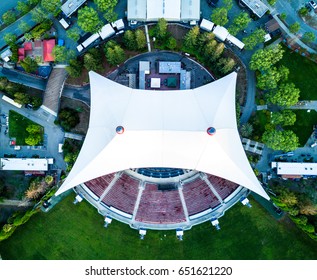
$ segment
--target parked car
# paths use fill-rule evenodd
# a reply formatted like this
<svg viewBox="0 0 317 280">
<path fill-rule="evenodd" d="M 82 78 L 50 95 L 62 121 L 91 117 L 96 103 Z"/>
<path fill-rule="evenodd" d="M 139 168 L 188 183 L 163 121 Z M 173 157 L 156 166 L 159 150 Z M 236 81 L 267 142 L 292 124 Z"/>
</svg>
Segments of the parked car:
<svg viewBox="0 0 317 280">
<path fill-rule="evenodd" d="M 309 3 L 310 7 L 314 10 L 317 9 L 317 4 L 313 1 L 309 1 Z"/>
</svg>

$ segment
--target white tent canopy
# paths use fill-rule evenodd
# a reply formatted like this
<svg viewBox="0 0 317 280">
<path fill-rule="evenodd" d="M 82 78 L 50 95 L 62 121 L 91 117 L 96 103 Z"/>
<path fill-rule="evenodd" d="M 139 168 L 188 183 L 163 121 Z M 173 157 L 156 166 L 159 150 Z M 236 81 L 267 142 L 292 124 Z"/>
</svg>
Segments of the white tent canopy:
<svg viewBox="0 0 317 280">
<path fill-rule="evenodd" d="M 196 170 L 215 175 L 239 184 L 251 190 L 268 199 L 267 195 L 254 174 L 245 154 L 238 132 L 236 123 L 235 100 L 236 73 L 234 72 L 219 80 L 195 89 L 176 91 L 150 91 L 128 88 L 90 71 L 91 95 L 91 109 L 89 127 L 82 149 L 70 173 L 56 194 L 57 195 L 82 183 L 106 174 L 131 168 L 156 167 L 182 168 Z M 208 127 L 215 127 L 216 133 L 212 136 L 207 133 Z M 115 133 L 118 126 L 122 126 L 125 131 L 121 134 Z"/>
</svg>

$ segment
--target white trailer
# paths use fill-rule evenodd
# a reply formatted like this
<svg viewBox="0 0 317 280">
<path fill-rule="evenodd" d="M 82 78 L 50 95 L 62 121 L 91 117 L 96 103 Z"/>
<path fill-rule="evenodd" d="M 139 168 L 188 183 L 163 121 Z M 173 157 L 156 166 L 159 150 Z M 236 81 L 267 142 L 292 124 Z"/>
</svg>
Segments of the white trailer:
<svg viewBox="0 0 317 280">
<path fill-rule="evenodd" d="M 92 35 L 83 42 L 80 44 L 85 48 L 86 48 L 91 44 L 97 40 L 100 36 L 98 33 L 96 33 Z"/>
<path fill-rule="evenodd" d="M 101 31 L 99 31 L 99 35 L 102 39 L 103 40 L 110 37 L 115 34 L 115 30 L 113 28 L 110 24 L 107 24 L 102 27 Z"/>
</svg>

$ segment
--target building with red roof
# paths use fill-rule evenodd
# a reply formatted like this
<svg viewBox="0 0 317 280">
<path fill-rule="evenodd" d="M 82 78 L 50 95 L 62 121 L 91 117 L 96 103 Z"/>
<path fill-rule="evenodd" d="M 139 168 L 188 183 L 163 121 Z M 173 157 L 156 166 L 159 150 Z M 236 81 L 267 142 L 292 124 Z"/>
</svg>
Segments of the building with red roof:
<svg viewBox="0 0 317 280">
<path fill-rule="evenodd" d="M 52 54 L 52 51 L 55 46 L 55 39 L 52 39 L 48 40 L 44 40 L 43 43 L 43 59 L 45 62 L 49 62 L 54 61 L 54 58 Z"/>
</svg>

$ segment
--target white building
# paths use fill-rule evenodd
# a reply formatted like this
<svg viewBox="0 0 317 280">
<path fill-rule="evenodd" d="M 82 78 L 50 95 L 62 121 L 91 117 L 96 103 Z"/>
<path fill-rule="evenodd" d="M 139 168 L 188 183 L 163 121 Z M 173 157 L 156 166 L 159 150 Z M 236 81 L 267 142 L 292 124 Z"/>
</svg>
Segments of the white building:
<svg viewBox="0 0 317 280">
<path fill-rule="evenodd" d="M 317 163 L 301 162 L 272 162 L 271 165 L 272 168 L 276 168 L 277 174 L 285 178 L 300 178 L 303 176 L 316 176 L 317 174 Z"/>
<path fill-rule="evenodd" d="M 91 110 L 88 131 L 81 151 L 70 173 L 55 195 L 58 195 L 85 182 L 104 175 L 133 168 L 152 167 L 166 167 L 200 171 L 220 177 L 240 185 L 268 199 L 269 198 L 256 177 L 249 163 L 243 148 L 237 128 L 235 106 L 235 95 L 237 72 L 232 73 L 223 78 L 198 88 L 188 90 L 168 91 L 150 91 L 128 88 L 99 75 L 94 72 L 90 72 L 91 96 Z"/>
<path fill-rule="evenodd" d="M 46 171 L 48 170 L 48 166 L 49 164 L 53 164 L 53 159 L 48 159 L 44 158 L 40 159 L 32 158 L 1 158 L 0 161 L 0 170 L 4 170 L 29 171 Z"/>
<path fill-rule="evenodd" d="M 182 21 L 184 22 L 197 21 L 200 19 L 200 0 L 128 0 L 128 4 L 127 19 L 130 21 L 143 21 L 147 22 L 152 21 L 157 21 L 161 18 L 164 18 L 168 21 L 175 21 L 173 22 Z"/>
</svg>

